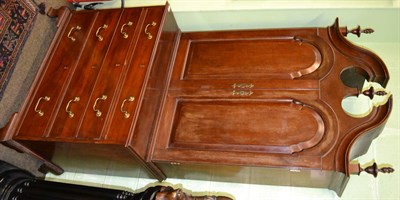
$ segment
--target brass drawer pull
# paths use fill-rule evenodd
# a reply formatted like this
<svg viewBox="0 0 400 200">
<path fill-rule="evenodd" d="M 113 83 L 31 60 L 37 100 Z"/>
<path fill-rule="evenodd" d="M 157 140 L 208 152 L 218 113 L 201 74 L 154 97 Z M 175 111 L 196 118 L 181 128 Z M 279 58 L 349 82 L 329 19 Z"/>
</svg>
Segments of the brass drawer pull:
<svg viewBox="0 0 400 200">
<path fill-rule="evenodd" d="M 233 96 L 250 96 L 254 93 L 251 91 L 237 91 L 233 90 L 232 93 Z"/>
<path fill-rule="evenodd" d="M 120 32 L 123 36 L 123 38 L 126 38 L 124 39 L 128 38 L 128 34 L 125 32 L 124 31 L 124 27 L 127 26 L 132 26 L 133 24 L 133 22 L 129 21 L 128 23 L 124 23 L 121 28 L 120 31 Z"/>
<path fill-rule="evenodd" d="M 124 105 L 128 100 L 128 102 L 132 102 L 136 99 L 134 98 L 136 97 L 130 96 L 126 99 L 124 99 L 121 105 L 120 110 L 124 115 L 124 118 L 128 118 L 130 117 L 130 113 L 127 111 L 123 109 Z"/>
<path fill-rule="evenodd" d="M 39 105 L 41 101 L 41 100 L 48 101 L 50 100 L 50 97 L 46 96 L 44 97 L 40 97 L 37 102 L 35 108 L 34 107 L 35 112 L 37 112 L 39 116 L 43 116 L 44 114 L 44 112 L 43 111 L 38 109 Z"/>
<path fill-rule="evenodd" d="M 76 97 L 73 99 L 68 101 L 67 105 L 66 106 L 65 110 L 69 117 L 69 118 L 73 118 L 74 117 L 74 113 L 70 110 L 69 109 L 71 103 L 74 102 L 78 102 L 80 99 L 80 97 Z"/>
<path fill-rule="evenodd" d="M 101 28 L 102 29 L 107 29 L 108 27 L 108 25 L 106 24 L 104 24 L 98 28 L 96 32 L 96 36 L 98 39 L 98 41 L 103 41 L 104 38 L 100 35 Z"/>
<path fill-rule="evenodd" d="M 75 26 L 77 27 L 72 27 L 69 32 L 67 36 L 67 37 L 73 41 L 73 42 L 77 39 L 75 38 L 72 36 L 71 36 L 74 31 L 77 30 L 81 30 L 81 27 L 79 26 Z"/>
<path fill-rule="evenodd" d="M 95 111 L 96 115 L 96 117 L 100 117 L 102 114 L 102 112 L 98 109 L 96 107 L 99 100 L 103 100 L 103 101 L 107 99 L 107 96 L 106 95 L 102 95 L 102 96 L 97 98 L 95 101 L 94 105 L 93 106 L 93 111 Z"/>
<path fill-rule="evenodd" d="M 147 39 L 152 39 L 152 34 L 149 32 L 148 31 L 149 26 L 153 26 L 153 27 L 157 25 L 157 23 L 153 21 L 152 23 L 146 25 L 144 32 L 147 36 Z"/>
<path fill-rule="evenodd" d="M 246 89 L 250 89 L 254 87 L 255 86 L 251 83 L 235 83 L 232 85 L 233 89 L 237 88 Z"/>
<path fill-rule="evenodd" d="M 251 83 L 235 83 L 231 86 L 233 87 L 232 95 L 235 96 L 250 96 L 254 93 L 250 90 L 255 86 Z M 236 89 L 249 89 L 247 90 L 241 90 L 237 91 Z"/>
</svg>

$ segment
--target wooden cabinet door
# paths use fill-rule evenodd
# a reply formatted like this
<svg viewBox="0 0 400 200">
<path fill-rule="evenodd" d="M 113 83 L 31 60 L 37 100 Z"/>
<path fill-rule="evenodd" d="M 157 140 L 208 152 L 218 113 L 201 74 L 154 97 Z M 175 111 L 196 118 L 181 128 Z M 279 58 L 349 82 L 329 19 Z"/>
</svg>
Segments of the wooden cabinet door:
<svg viewBox="0 0 400 200">
<path fill-rule="evenodd" d="M 33 88 L 34 91 L 25 110 L 20 128 L 15 137 L 43 137 L 48 135 L 49 127 L 58 109 L 68 82 L 75 69 L 75 67 L 80 57 L 95 17 L 94 12 L 78 12 L 71 15 L 68 25 L 60 29 L 60 38 L 53 42 L 54 46 L 52 46 L 54 51 L 48 53 L 47 60 L 42 65 L 40 73 L 42 74 L 38 79 L 35 86 Z"/>
<path fill-rule="evenodd" d="M 332 53 L 328 44 L 318 37 L 316 29 L 289 30 L 251 31 L 235 31 L 187 33 L 182 34 L 175 64 L 160 121 L 152 160 L 174 162 L 180 161 L 241 164 L 256 165 L 283 165 L 288 164 L 275 159 L 307 151 L 310 162 L 305 164 L 309 167 L 320 167 L 319 156 L 333 142 L 332 137 L 321 146 L 321 143 L 326 136 L 327 127 L 331 126 L 323 104 L 319 99 L 319 79 L 326 75 L 332 66 L 330 60 Z M 298 159 L 289 159 L 293 166 L 305 165 Z"/>
<path fill-rule="evenodd" d="M 80 139 L 100 139 L 108 117 L 113 114 L 112 108 L 115 103 L 115 97 L 118 93 L 120 85 L 126 72 L 129 67 L 129 61 L 135 48 L 143 48 L 136 45 L 138 29 L 141 27 L 141 14 L 142 8 L 132 8 L 130 9 L 124 9 L 116 29 L 117 29 L 112 39 L 111 44 L 105 56 L 102 66 L 85 110 L 83 118 L 77 137 Z"/>
<path fill-rule="evenodd" d="M 162 20 L 166 10 L 165 6 L 148 7 L 144 10 L 145 16 L 144 23 L 141 24 L 137 46 L 133 54 L 133 58 L 128 69 L 126 76 L 123 83 L 121 92 L 116 102 L 116 109 L 112 118 L 110 127 L 105 136 L 106 140 L 114 141 L 120 143 L 127 143 L 128 136 L 131 131 L 138 113 L 140 111 L 140 107 L 146 83 L 144 81 L 149 74 L 150 71 L 153 64 L 152 62 L 156 52 L 155 52 L 157 48 L 156 43 L 158 39 L 159 32 L 162 25 Z"/>
<path fill-rule="evenodd" d="M 117 25 L 121 12 L 120 10 L 105 10 L 103 11 L 95 11 L 96 18 L 93 25 L 86 43 L 85 47 L 77 65 L 75 72 L 71 80 L 54 122 L 50 133 L 50 137 L 57 138 L 66 138 L 64 137 L 72 138 L 76 136 L 81 121 L 84 115 L 84 112 L 89 103 L 90 95 L 99 72 L 101 69 L 104 58 L 110 44 L 115 31 L 116 31 Z"/>
</svg>

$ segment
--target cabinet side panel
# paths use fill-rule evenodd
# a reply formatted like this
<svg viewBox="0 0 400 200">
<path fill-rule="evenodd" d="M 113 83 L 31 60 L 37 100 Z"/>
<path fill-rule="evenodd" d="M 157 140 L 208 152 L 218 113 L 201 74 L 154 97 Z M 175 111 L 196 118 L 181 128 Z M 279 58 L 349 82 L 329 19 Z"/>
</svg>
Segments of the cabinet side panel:
<svg viewBox="0 0 400 200">
<path fill-rule="evenodd" d="M 151 62 L 151 70 L 146 79 L 147 82 L 144 89 L 143 99 L 140 111 L 137 115 L 137 120 L 133 134 L 131 131 L 128 145 L 132 147 L 140 157 L 144 158 L 147 156 L 149 145 L 152 141 L 152 133 L 156 125 L 163 95 L 167 87 L 167 82 L 174 59 L 174 54 L 178 45 L 179 35 L 180 37 L 180 31 L 176 23 L 173 13 L 169 10 L 167 5 L 164 11 L 165 12 L 162 21 L 162 28 L 159 33 L 159 37 L 157 43 L 153 60 Z"/>
</svg>

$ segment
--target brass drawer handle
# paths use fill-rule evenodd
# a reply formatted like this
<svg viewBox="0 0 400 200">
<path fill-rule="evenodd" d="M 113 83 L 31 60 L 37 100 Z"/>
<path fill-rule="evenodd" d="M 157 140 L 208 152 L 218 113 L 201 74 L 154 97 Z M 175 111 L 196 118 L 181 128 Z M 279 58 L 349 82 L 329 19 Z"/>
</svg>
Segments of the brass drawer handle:
<svg viewBox="0 0 400 200">
<path fill-rule="evenodd" d="M 73 99 L 68 101 L 67 105 L 66 106 L 65 110 L 69 117 L 69 118 L 73 118 L 74 117 L 74 113 L 70 110 L 69 109 L 71 103 L 74 102 L 78 102 L 80 99 L 80 97 L 76 97 Z"/>
<path fill-rule="evenodd" d="M 235 83 L 232 85 L 233 89 L 237 88 L 244 89 L 250 89 L 254 87 L 255 86 L 251 83 Z"/>
<path fill-rule="evenodd" d="M 124 105 L 128 100 L 128 102 L 132 102 L 136 99 L 134 98 L 136 97 L 130 96 L 126 99 L 124 99 L 121 105 L 120 110 L 124 115 L 124 118 L 128 118 L 130 117 L 130 113 L 127 111 L 123 109 Z"/>
<path fill-rule="evenodd" d="M 74 31 L 77 30 L 81 30 L 81 27 L 79 26 L 75 26 L 77 27 L 72 27 L 69 32 L 67 36 L 67 37 L 73 41 L 73 42 L 77 39 L 75 38 L 72 36 L 71 36 Z"/>
<path fill-rule="evenodd" d="M 103 100 L 103 101 L 107 99 L 107 96 L 106 95 L 102 95 L 102 96 L 97 98 L 95 101 L 94 105 L 93 106 L 93 110 L 96 114 L 96 117 L 100 117 L 102 114 L 102 112 L 98 109 L 96 107 L 99 100 Z"/>
<path fill-rule="evenodd" d="M 98 28 L 96 32 L 96 36 L 98 39 L 98 41 L 103 41 L 104 38 L 100 35 L 101 28 L 102 29 L 107 29 L 108 27 L 108 25 L 106 24 L 104 24 Z"/>
<path fill-rule="evenodd" d="M 254 93 L 251 91 L 239 91 L 233 90 L 232 93 L 233 96 L 250 96 Z"/>
<path fill-rule="evenodd" d="M 234 96 L 250 96 L 254 93 L 250 90 L 255 86 L 251 83 L 234 83 L 232 86 L 233 89 L 232 94 Z M 236 89 L 243 89 L 238 91 Z"/>
<path fill-rule="evenodd" d="M 128 38 L 128 34 L 125 32 L 124 31 L 124 27 L 127 26 L 132 26 L 133 24 L 133 22 L 129 21 L 128 23 L 124 23 L 121 28 L 120 31 L 120 32 L 123 36 L 123 38 L 126 38 L 124 39 Z"/>
<path fill-rule="evenodd" d="M 41 101 L 41 100 L 48 101 L 50 100 L 50 97 L 46 96 L 44 97 L 40 97 L 37 102 L 35 108 L 34 107 L 35 112 L 37 112 L 39 116 L 43 116 L 44 114 L 44 112 L 43 111 L 38 109 L 39 105 Z"/>
<path fill-rule="evenodd" d="M 149 32 L 148 31 L 149 26 L 153 26 L 153 27 L 157 25 L 157 23 L 153 21 L 152 23 L 146 25 L 144 32 L 147 36 L 147 39 L 152 39 L 152 37 L 153 37 L 151 33 Z"/>
</svg>

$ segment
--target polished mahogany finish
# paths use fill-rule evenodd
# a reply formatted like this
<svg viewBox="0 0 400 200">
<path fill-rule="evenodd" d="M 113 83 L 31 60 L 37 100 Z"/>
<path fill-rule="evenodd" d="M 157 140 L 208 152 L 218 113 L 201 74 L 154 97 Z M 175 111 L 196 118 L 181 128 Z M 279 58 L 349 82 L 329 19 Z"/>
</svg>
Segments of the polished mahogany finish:
<svg viewBox="0 0 400 200">
<path fill-rule="evenodd" d="M 165 99 L 153 142 L 153 152 L 148 159 L 161 168 L 167 177 L 206 179 L 211 176 L 214 180 L 256 183 L 330 188 L 341 194 L 346 184 L 349 174 L 348 169 L 349 161 L 366 152 L 371 141 L 380 133 L 391 110 L 391 98 L 387 104 L 373 109 L 372 113 L 363 118 L 354 118 L 346 114 L 341 105 L 341 101 L 346 97 L 363 93 L 351 77 L 342 72 L 350 69 L 360 76 L 363 84 L 365 80 L 379 83 L 384 87 L 389 78 L 385 65 L 375 54 L 355 46 L 347 41 L 337 21 L 329 28 L 306 28 L 230 31 L 192 32 L 182 34 L 168 89 L 164 95 Z M 263 179 L 261 173 L 270 173 Z"/>
<path fill-rule="evenodd" d="M 49 16 L 58 17 L 57 25 L 59 30 L 38 73 L 28 97 L 20 113 L 16 114 L 10 124 L 1 130 L 1 140 L 6 144 L 18 150 L 30 153 L 46 161 L 48 169 L 56 173 L 62 173 L 62 169 L 50 162 L 55 154 L 84 158 L 88 162 L 93 159 L 103 159 L 128 164 L 143 170 L 142 175 L 161 179 L 166 177 L 156 169 L 145 163 L 151 129 L 142 129 L 152 125 L 162 97 L 161 92 L 164 88 L 167 72 L 171 68 L 172 55 L 175 50 L 180 31 L 168 5 L 160 6 L 92 11 L 71 11 L 64 7 L 50 11 Z M 62 168 L 69 169 L 68 165 Z"/>
<path fill-rule="evenodd" d="M 92 157 L 125 163 L 135 162 L 159 180 L 169 177 L 188 178 L 251 183 L 329 188 L 341 195 L 353 169 L 350 161 L 365 153 L 373 140 L 381 133 L 392 108 L 390 93 L 363 87 L 365 82 L 375 82 L 384 88 L 390 78 L 385 65 L 378 56 L 347 41 L 346 34 L 372 31 L 348 31 L 346 27 L 340 27 L 337 19 L 332 26 L 321 28 L 300 28 L 195 32 L 181 33 L 168 6 L 163 6 L 95 11 L 70 11 L 65 8 L 57 10 L 59 30 L 45 59 L 27 99 L 19 114 L 15 115 L 7 126 L 0 131 L 0 139 L 14 148 L 31 153 L 44 160 L 51 170 L 61 173 L 62 169 L 49 162 L 55 153 L 87 159 Z M 387 96 L 387 102 L 376 105 L 364 116 L 356 118 L 343 110 L 341 103 L 347 96 Z"/>
</svg>

